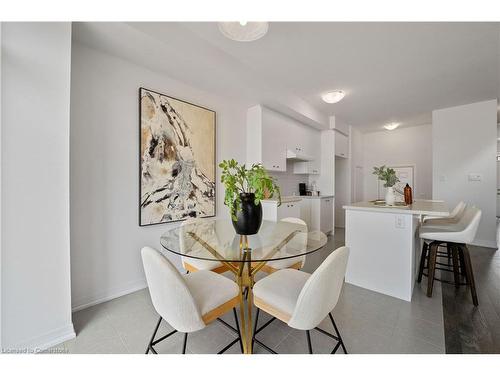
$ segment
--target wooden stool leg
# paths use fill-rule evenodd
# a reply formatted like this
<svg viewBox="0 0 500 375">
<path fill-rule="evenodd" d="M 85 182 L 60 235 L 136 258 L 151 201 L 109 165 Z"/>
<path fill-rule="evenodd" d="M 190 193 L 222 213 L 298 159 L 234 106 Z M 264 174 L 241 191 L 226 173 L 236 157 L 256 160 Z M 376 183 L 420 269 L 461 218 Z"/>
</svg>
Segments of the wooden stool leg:
<svg viewBox="0 0 500 375">
<path fill-rule="evenodd" d="M 476 290 L 475 283 L 472 266 L 471 264 L 470 255 L 469 251 L 466 245 L 462 245 L 463 256 L 465 265 L 465 269 L 467 277 L 467 281 L 469 285 L 470 286 L 472 299 L 475 306 L 478 306 L 478 300 Z"/>
<path fill-rule="evenodd" d="M 428 280 L 427 295 L 428 297 L 432 297 L 433 285 L 435 273 L 436 262 L 438 246 L 438 243 L 434 242 L 433 241 L 430 245 L 429 263 L 428 276 Z"/>
<path fill-rule="evenodd" d="M 466 268 L 465 267 L 464 257 L 462 249 L 463 248 L 459 245 L 457 245 L 458 257 L 459 255 L 460 271 L 461 275 L 463 275 L 466 279 L 467 280 Z"/>
<path fill-rule="evenodd" d="M 456 245 L 454 244 L 448 244 L 451 248 L 453 265 L 454 281 L 456 289 L 457 288 L 459 287 L 460 281 L 459 269 L 458 250 Z"/>
<path fill-rule="evenodd" d="M 420 283 L 422 279 L 424 267 L 425 267 L 425 262 L 427 255 L 428 248 L 428 244 L 424 241 L 422 248 L 421 256 L 420 261 L 418 277 L 417 282 Z"/>
</svg>

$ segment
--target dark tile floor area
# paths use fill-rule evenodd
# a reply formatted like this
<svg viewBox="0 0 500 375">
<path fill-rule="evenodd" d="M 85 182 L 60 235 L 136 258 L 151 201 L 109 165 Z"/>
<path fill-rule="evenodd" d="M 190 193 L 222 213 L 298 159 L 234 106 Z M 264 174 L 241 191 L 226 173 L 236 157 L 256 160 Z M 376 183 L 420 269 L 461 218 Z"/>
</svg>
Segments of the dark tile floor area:
<svg viewBox="0 0 500 375">
<path fill-rule="evenodd" d="M 500 353 L 500 252 L 489 248 L 469 246 L 479 301 L 479 306 L 475 307 L 472 303 L 470 289 L 464 286 L 457 288 L 453 285 L 442 283 L 442 290 L 446 353 Z M 452 274 L 442 271 L 442 277 L 452 282 Z M 428 282 L 425 277 L 423 283 Z"/>
</svg>

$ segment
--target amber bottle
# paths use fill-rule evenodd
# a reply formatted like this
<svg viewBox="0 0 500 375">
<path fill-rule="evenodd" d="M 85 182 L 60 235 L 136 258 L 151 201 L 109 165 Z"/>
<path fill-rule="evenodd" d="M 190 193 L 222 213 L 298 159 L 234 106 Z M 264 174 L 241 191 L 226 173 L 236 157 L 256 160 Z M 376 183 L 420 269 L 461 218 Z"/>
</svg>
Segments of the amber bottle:
<svg viewBox="0 0 500 375">
<path fill-rule="evenodd" d="M 412 204 L 413 200 L 412 195 L 412 190 L 408 183 L 405 187 L 404 190 L 404 196 L 405 204 L 409 205 Z"/>
</svg>

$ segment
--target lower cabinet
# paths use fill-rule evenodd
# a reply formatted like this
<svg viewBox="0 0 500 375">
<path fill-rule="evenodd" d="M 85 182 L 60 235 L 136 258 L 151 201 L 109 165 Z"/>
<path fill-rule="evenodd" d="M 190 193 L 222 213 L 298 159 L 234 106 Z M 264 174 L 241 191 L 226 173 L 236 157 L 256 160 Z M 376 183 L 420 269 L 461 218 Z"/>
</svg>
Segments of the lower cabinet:
<svg viewBox="0 0 500 375">
<path fill-rule="evenodd" d="M 327 234 L 333 231 L 334 197 L 322 197 L 318 199 L 309 199 L 310 203 L 310 222 L 309 226 L 310 230 L 319 230 Z"/>
<path fill-rule="evenodd" d="M 283 202 L 279 207 L 277 201 L 269 200 L 261 200 L 263 212 L 263 220 L 277 221 L 288 217 L 292 217 L 299 218 L 301 213 L 301 200 L 297 200 L 292 202 Z"/>
<path fill-rule="evenodd" d="M 268 200 L 261 201 L 263 209 L 263 220 L 277 221 L 289 217 L 301 218 L 307 224 L 309 231 L 319 230 L 327 234 L 333 231 L 334 223 L 334 197 L 319 197 L 317 198 L 304 198 L 290 202 L 283 202 L 279 207 L 276 201 Z"/>
<path fill-rule="evenodd" d="M 300 207 L 301 201 L 294 201 L 296 202 L 283 203 L 279 206 L 277 210 L 278 212 L 277 216 L 278 220 L 285 218 L 291 217 L 298 218 L 300 217 Z"/>
</svg>

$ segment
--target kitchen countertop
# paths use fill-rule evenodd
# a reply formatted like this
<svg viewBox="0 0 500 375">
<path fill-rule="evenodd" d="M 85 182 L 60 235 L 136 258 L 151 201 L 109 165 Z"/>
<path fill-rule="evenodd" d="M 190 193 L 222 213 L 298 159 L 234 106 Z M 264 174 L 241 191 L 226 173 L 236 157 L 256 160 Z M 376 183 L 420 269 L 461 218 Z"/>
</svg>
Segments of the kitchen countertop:
<svg viewBox="0 0 500 375">
<path fill-rule="evenodd" d="M 449 210 L 445 202 L 439 201 L 414 201 L 411 205 L 405 206 L 396 206 L 392 207 L 384 206 L 377 206 L 370 202 L 359 202 L 343 206 L 344 209 L 349 210 L 374 211 L 379 212 L 395 213 L 402 214 L 425 215 L 440 216 L 445 217 L 449 215 Z"/>
<path fill-rule="evenodd" d="M 297 202 L 303 199 L 317 199 L 328 198 L 332 198 L 335 196 L 331 195 L 322 195 L 318 196 L 285 196 L 281 198 L 282 203 L 286 203 Z M 277 199 L 273 198 L 269 199 L 262 200 L 262 202 L 266 202 L 277 203 L 278 201 Z"/>
<path fill-rule="evenodd" d="M 334 195 L 325 195 L 313 196 L 309 196 L 305 195 L 307 196 L 297 196 L 302 199 L 302 198 L 307 199 L 317 199 L 330 198 L 334 198 Z"/>
</svg>

